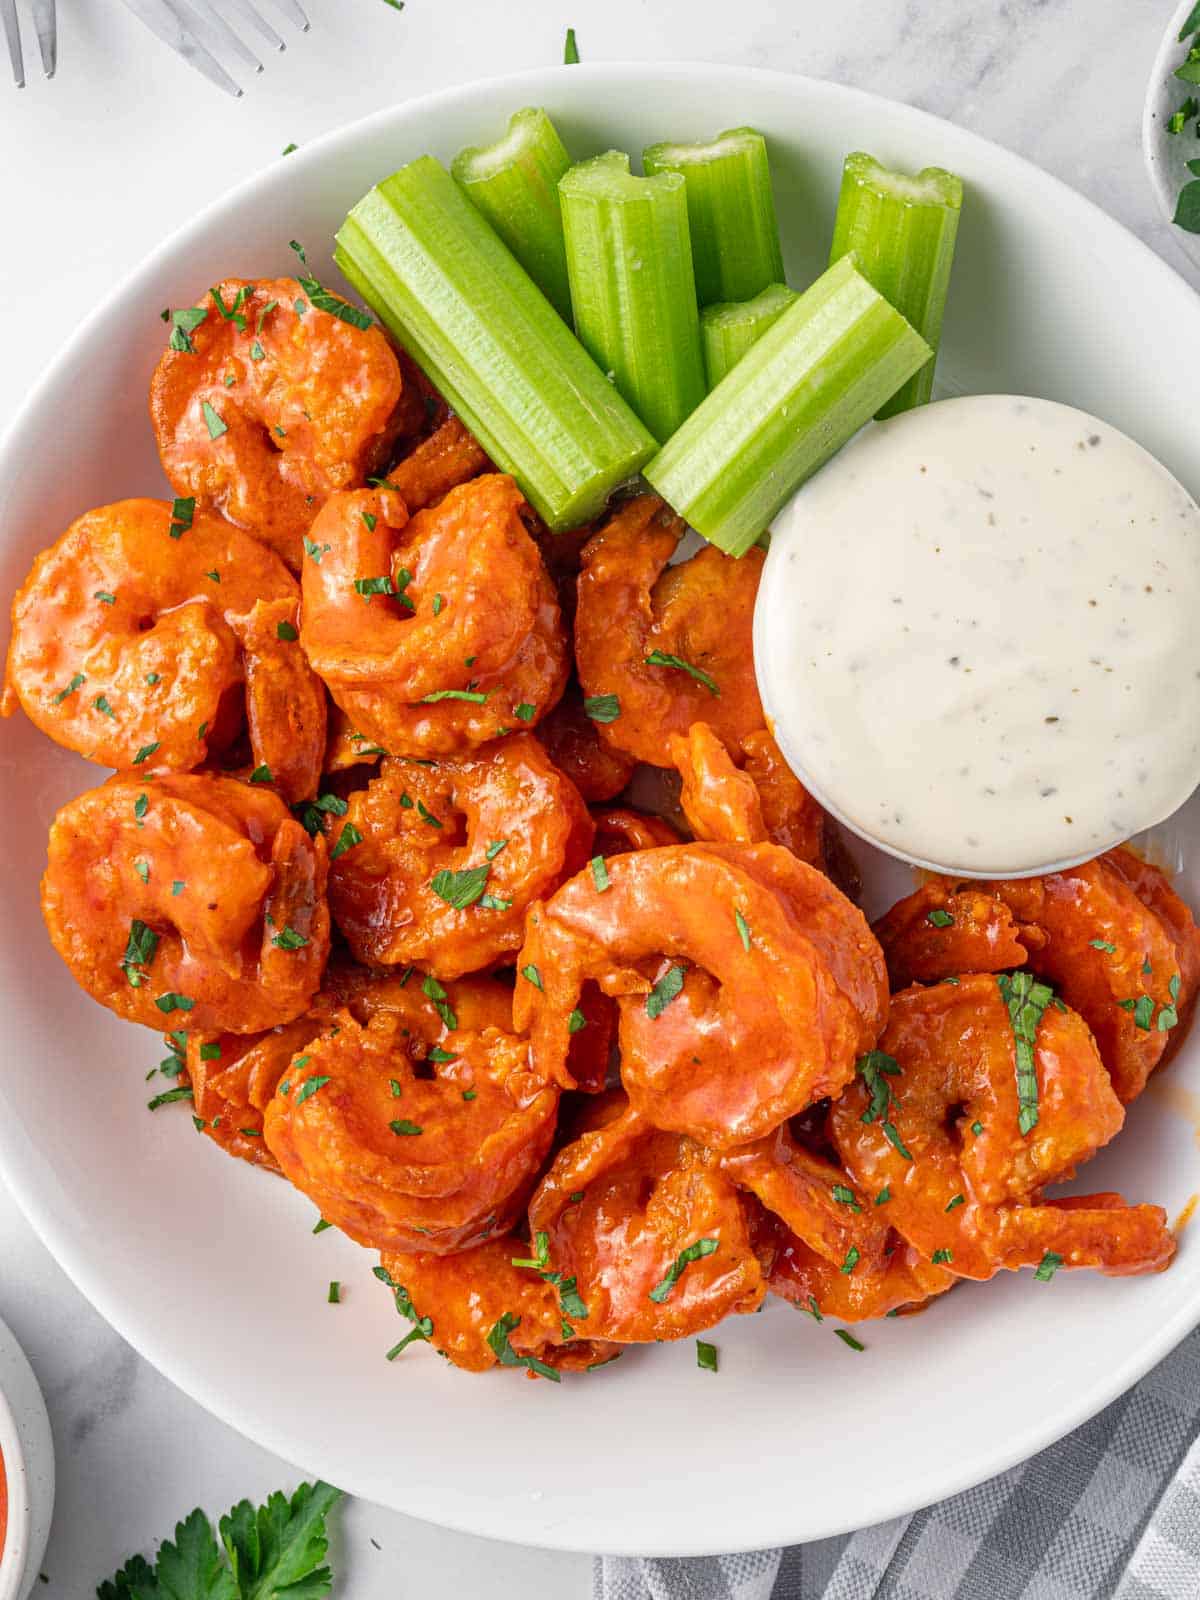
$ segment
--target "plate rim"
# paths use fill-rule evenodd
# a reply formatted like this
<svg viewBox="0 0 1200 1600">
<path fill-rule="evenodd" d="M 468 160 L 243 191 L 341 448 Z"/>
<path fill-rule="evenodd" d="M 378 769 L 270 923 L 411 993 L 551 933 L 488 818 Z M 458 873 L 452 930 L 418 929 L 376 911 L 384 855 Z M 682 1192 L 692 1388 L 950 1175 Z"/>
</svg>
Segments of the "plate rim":
<svg viewBox="0 0 1200 1600">
<path fill-rule="evenodd" d="M 904 1515 L 970 1488 L 1032 1456 L 1088 1421 L 1145 1375 L 1200 1322 L 1200 1296 L 1193 1305 L 1185 1301 L 1156 1327 L 1154 1335 L 1114 1366 L 1081 1397 L 1004 1438 L 975 1459 L 967 1472 L 942 1469 L 907 1475 L 872 1503 L 870 1524 L 859 1522 L 848 1494 L 845 1515 L 828 1515 L 799 1536 L 805 1543 Z M 1148 280 L 1159 279 L 1191 293 L 1184 277 L 1154 249 L 1087 196 L 1007 147 L 922 109 L 853 86 L 772 69 L 684 59 L 669 61 L 615 61 L 572 66 L 572 82 L 695 80 L 711 75 L 744 84 L 750 100 L 755 85 L 787 86 L 797 96 L 859 103 L 867 127 L 878 105 L 935 139 L 946 129 L 986 151 L 991 158 L 1061 194 L 1105 230 L 1115 230 L 1140 259 Z M 55 1224 L 49 1205 L 18 1176 L 20 1135 L 8 1141 L 0 1127 L 0 1173 L 23 1216 L 90 1304 L 143 1358 L 204 1409 L 243 1436 L 304 1470 L 305 1452 L 282 1426 L 251 1418 L 252 1432 L 224 1408 L 218 1383 L 198 1377 L 167 1340 L 158 1341 L 150 1320 L 130 1314 L 107 1290 L 102 1269 Z M 269 183 L 278 166 L 268 165 L 222 193 L 158 243 L 75 328 L 28 393 L 0 439 L 0 525 L 5 511 L 3 494 L 25 426 L 116 306 L 142 293 L 163 262 L 209 232 L 221 213 Z M 508 1533 L 499 1515 L 488 1526 L 452 1510 L 435 1515 L 392 1500 L 384 1502 L 399 1511 L 454 1531 L 535 1548 L 617 1555 L 698 1556 L 796 1543 L 799 1537 L 781 1512 L 735 1541 L 707 1539 L 701 1527 L 692 1541 L 636 1550 L 613 1533 L 596 1537 L 585 1547 L 548 1526 Z M 467 80 L 376 111 L 324 133 L 289 156 L 289 173 L 398 119 L 407 121 L 449 102 L 465 106 L 507 87 L 515 97 L 537 92 L 560 67 L 543 67 Z"/>
</svg>

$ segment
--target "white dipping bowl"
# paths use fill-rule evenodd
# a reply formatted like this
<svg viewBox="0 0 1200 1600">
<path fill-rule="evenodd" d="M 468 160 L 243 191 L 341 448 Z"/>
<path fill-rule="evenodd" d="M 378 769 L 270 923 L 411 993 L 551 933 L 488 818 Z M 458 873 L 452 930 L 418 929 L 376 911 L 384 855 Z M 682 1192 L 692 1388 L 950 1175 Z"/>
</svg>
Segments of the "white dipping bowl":
<svg viewBox="0 0 1200 1600">
<path fill-rule="evenodd" d="M 36 1582 L 48 1540 L 55 1493 L 54 1453 L 48 1416 L 35 1375 L 10 1329 L 0 1320 L 0 1448 L 7 1482 L 8 1504 L 7 1534 L 0 1555 L 0 1600 L 26 1600 Z"/>
</svg>

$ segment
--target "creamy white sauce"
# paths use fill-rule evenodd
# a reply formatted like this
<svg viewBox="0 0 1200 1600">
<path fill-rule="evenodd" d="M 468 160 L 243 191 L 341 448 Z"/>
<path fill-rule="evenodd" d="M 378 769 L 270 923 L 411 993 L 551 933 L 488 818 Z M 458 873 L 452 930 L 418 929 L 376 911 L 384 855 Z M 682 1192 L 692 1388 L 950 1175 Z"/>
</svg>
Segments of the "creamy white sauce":
<svg viewBox="0 0 1200 1600">
<path fill-rule="evenodd" d="M 774 523 L 755 618 L 755 664 L 763 700 L 784 755 L 820 801 L 861 835 L 910 860 L 966 874 L 1016 875 L 1084 859 L 1169 815 L 1200 782 L 1200 510 L 1182 486 L 1138 444 L 1084 412 L 1044 400 L 975 395 L 944 401 L 867 428 L 795 496 Z"/>
</svg>

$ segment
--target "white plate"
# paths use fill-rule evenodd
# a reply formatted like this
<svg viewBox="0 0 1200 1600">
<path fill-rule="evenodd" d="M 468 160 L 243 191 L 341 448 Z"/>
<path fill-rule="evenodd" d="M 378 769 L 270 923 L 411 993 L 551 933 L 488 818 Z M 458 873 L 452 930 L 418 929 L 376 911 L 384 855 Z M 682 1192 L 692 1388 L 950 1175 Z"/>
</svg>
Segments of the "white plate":
<svg viewBox="0 0 1200 1600">
<path fill-rule="evenodd" d="M 332 1231 L 311 1238 L 314 1209 L 295 1191 L 227 1158 L 193 1133 L 184 1110 L 146 1114 L 144 1072 L 162 1054 L 150 1035 L 120 1024 L 76 989 L 46 942 L 35 906 L 48 822 L 54 807 L 101 776 L 18 720 L 4 731 L 1 783 L 10 903 L 0 928 L 5 1023 L 0 1091 L 0 1164 L 31 1219 L 83 1291 L 139 1350 L 203 1405 L 266 1446 L 356 1493 L 450 1527 L 558 1549 L 694 1554 L 814 1538 L 898 1514 L 998 1472 L 1076 1426 L 1133 1382 L 1200 1318 L 1200 1253 L 1189 1236 L 1167 1275 L 1124 1281 L 1061 1274 L 1048 1286 L 1026 1274 L 956 1291 L 924 1316 L 867 1327 L 861 1356 L 781 1303 L 719 1329 L 720 1375 L 697 1369 L 693 1341 L 631 1352 L 617 1365 L 554 1385 L 504 1373 L 470 1378 L 418 1346 L 390 1367 L 382 1355 L 398 1335 L 390 1297 L 370 1278 L 371 1258 Z M 147 380 L 163 341 L 160 307 L 189 303 L 221 275 L 288 273 L 294 237 L 327 272 L 329 239 L 348 206 L 373 182 L 424 150 L 445 157 L 498 131 L 514 107 L 545 104 L 576 155 L 754 122 L 770 136 L 790 275 L 800 285 L 824 264 L 843 154 L 861 146 L 900 166 L 949 165 L 968 186 L 942 358 L 947 388 L 1047 395 L 1097 412 L 1148 446 L 1188 485 L 1200 485 L 1200 435 L 1171 375 L 1200 357 L 1200 304 L 1172 270 L 1088 202 L 1018 158 L 918 111 L 838 86 L 740 68 L 614 65 L 561 68 L 458 89 L 374 117 L 280 161 L 165 244 L 75 335 L 23 412 L 0 463 L 0 579 L 7 592 L 36 552 L 85 507 L 130 494 L 163 492 L 144 406 Z M 1089 1183 L 1180 1210 L 1200 1181 L 1193 1111 L 1200 1106 L 1200 1036 L 1131 1114 L 1129 1129 L 1087 1173 Z M 1178 834 L 1191 844 L 1190 898 L 1200 900 L 1200 815 L 1194 803 Z M 324 1303 L 332 1277 L 348 1286 L 340 1307 Z"/>
<path fill-rule="evenodd" d="M 1196 0 L 1180 0 L 1161 41 L 1148 83 L 1142 121 L 1142 143 L 1144 160 L 1160 211 L 1167 222 L 1172 223 L 1180 189 L 1193 178 L 1185 163 L 1200 156 L 1199 124 L 1193 119 L 1179 136 L 1167 132 L 1167 120 L 1189 95 L 1200 99 L 1200 92 L 1174 77 L 1175 69 L 1183 63 L 1192 40 L 1180 41 L 1178 36 Z M 1172 238 L 1195 265 L 1200 265 L 1200 236 L 1172 225 Z"/>
</svg>

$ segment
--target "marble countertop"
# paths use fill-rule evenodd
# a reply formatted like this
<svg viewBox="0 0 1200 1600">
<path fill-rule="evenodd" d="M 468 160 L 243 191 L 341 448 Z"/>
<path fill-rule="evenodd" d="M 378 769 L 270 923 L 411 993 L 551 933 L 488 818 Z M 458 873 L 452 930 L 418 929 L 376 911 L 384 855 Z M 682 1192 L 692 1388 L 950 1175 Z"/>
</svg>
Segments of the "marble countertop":
<svg viewBox="0 0 1200 1600">
<path fill-rule="evenodd" d="M 232 184 L 296 144 L 378 108 L 441 86 L 560 60 L 565 24 L 574 24 L 585 59 L 700 59 L 766 66 L 839 80 L 921 106 L 1015 149 L 1079 188 L 1159 250 L 1199 288 L 1200 280 L 1157 215 L 1141 160 L 1137 131 L 1147 76 L 1173 4 L 1166 0 L 836 0 L 570 0 L 569 7 L 538 0 L 410 0 L 401 13 L 379 0 L 305 0 L 314 25 L 234 103 L 162 48 L 115 0 L 70 0 L 60 7 L 60 71 L 49 85 L 31 70 L 29 88 L 15 93 L 0 68 L 0 194 L 10 233 L 0 263 L 4 348 L 0 371 L 0 428 L 6 425 L 42 366 L 81 315 L 157 241 Z M 215 1421 L 150 1368 L 88 1307 L 33 1234 L 0 1181 L 0 1313 L 23 1343 L 45 1390 L 58 1454 L 59 1496 L 40 1595 L 68 1600 L 87 1595 L 132 1551 L 147 1550 L 197 1503 L 214 1513 L 297 1480 L 296 1471 Z M 333 1553 L 340 1595 L 352 1600 L 444 1599 L 487 1593 L 494 1600 L 582 1600 L 591 1592 L 588 1557 L 533 1551 L 451 1534 L 361 1502 L 341 1514 Z"/>
</svg>

